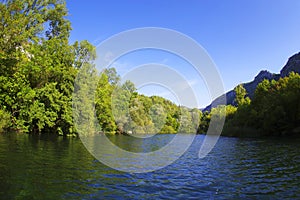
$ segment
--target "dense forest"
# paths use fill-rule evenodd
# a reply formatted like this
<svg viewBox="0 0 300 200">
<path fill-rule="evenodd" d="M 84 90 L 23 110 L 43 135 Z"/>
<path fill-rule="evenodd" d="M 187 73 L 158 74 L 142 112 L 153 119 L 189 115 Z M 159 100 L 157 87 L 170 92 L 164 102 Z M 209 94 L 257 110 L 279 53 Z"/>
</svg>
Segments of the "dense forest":
<svg viewBox="0 0 300 200">
<path fill-rule="evenodd" d="M 102 73 L 98 73 L 93 62 L 96 58 L 96 48 L 87 41 L 80 41 L 70 44 L 69 38 L 72 24 L 67 19 L 68 12 L 64 1 L 56 0 L 10 0 L 0 3 L 0 64 L 0 131 L 4 132 L 10 130 L 27 133 L 46 133 L 62 135 L 77 135 L 73 120 L 74 113 L 72 108 L 75 97 L 72 93 L 79 87 L 88 89 L 88 85 L 76 85 L 75 80 L 79 72 L 84 72 L 79 77 L 84 78 L 93 75 L 96 85 L 94 99 L 96 116 L 100 128 L 99 132 L 114 134 L 133 133 L 190 133 L 195 132 L 206 133 L 212 115 L 221 115 L 219 106 L 203 113 L 198 109 L 192 109 L 177 105 L 170 101 L 158 96 L 149 97 L 138 93 L 133 83 L 129 81 L 121 82 L 119 76 L 114 68 L 105 69 Z M 250 100 L 242 84 L 235 88 L 235 105 L 226 105 L 226 121 L 222 135 L 230 136 L 238 136 L 283 135 L 300 132 L 300 75 L 292 72 L 290 75 L 273 81 L 264 80 L 257 86 L 254 97 Z M 93 110 L 86 110 L 88 116 Z"/>
<path fill-rule="evenodd" d="M 270 81 L 265 79 L 257 86 L 253 99 L 247 98 L 247 93 L 243 86 L 244 85 L 239 85 L 234 89 L 236 97 L 235 98 L 235 102 L 237 106 L 229 105 L 226 106 L 226 119 L 222 134 L 226 136 L 252 137 L 263 136 L 273 136 L 297 134 L 300 134 L 300 74 L 292 72 L 287 76 L 279 79 L 278 81 L 274 80 Z M 221 106 L 214 108 L 209 112 L 204 112 L 200 124 L 198 132 L 202 133 L 207 131 L 209 122 L 212 114 L 220 115 L 219 109 L 220 111 Z"/>
<path fill-rule="evenodd" d="M 1 14 L 0 29 L 0 63 L 1 67 L 0 76 L 0 131 L 11 130 L 28 133 L 49 133 L 63 135 L 77 135 L 73 122 L 72 103 L 75 79 L 79 71 L 85 71 L 87 76 L 97 75 L 96 79 L 95 110 L 101 132 L 108 133 L 124 133 L 128 131 L 135 133 L 148 133 L 159 132 L 163 133 L 188 132 L 196 132 L 201 114 L 197 108 L 192 110 L 184 107 L 180 107 L 171 102 L 158 96 L 148 97 L 137 93 L 134 85 L 130 81 L 120 84 L 120 79 L 114 68 L 106 69 L 101 73 L 97 73 L 93 62 L 96 57 L 95 47 L 87 41 L 82 41 L 70 44 L 69 39 L 71 28 L 70 22 L 66 18 L 68 14 L 65 1 L 57 0 L 13 0 L 1 2 L 0 7 Z M 113 98 L 116 92 L 118 97 Z"/>
</svg>

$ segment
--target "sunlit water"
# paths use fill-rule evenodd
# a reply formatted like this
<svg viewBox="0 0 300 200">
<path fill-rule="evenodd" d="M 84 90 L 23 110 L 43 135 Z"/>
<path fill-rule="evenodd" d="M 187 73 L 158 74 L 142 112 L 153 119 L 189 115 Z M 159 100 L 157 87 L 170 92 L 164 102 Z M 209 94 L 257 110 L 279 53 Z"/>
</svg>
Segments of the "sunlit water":
<svg viewBox="0 0 300 200">
<path fill-rule="evenodd" d="M 198 152 L 204 136 L 196 136 L 194 142 L 190 148 L 179 160 L 165 168 L 150 173 L 134 174 L 120 172 L 105 166 L 92 157 L 82 144 L 80 139 L 70 138 L 20 135 L 14 134 L 5 134 L 0 136 L 0 199 L 7 199 L 185 199 L 189 198 L 202 199 L 300 199 L 300 140 L 293 138 L 251 139 L 242 139 L 221 137 L 212 152 L 202 159 L 198 159 Z M 134 151 L 150 151 L 146 148 L 157 148 L 157 143 L 152 145 L 148 143 L 141 145 L 127 136 L 115 136 L 110 139 L 124 148 L 132 149 Z M 171 139 L 173 135 L 161 135 L 159 141 L 163 144 Z"/>
</svg>

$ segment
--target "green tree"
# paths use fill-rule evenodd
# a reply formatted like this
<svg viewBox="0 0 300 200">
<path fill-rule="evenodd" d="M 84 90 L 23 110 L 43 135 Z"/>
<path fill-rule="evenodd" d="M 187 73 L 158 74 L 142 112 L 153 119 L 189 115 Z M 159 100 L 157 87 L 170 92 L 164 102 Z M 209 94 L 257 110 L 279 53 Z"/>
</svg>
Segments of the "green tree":
<svg viewBox="0 0 300 200">
<path fill-rule="evenodd" d="M 193 124 L 192 117 L 191 113 L 188 108 L 182 107 L 181 106 L 181 111 L 179 121 L 180 119 L 180 123 L 179 130 L 177 130 L 181 133 L 192 133 L 197 131 L 195 129 L 194 131 L 194 126 Z"/>
<path fill-rule="evenodd" d="M 109 80 L 108 76 L 104 73 L 102 73 L 97 86 L 95 100 L 95 104 L 96 114 L 99 121 L 100 127 L 102 132 L 107 133 L 114 134 L 117 129 L 117 126 L 114 119 L 112 111 L 112 98 L 111 100 L 113 90 L 113 86 L 109 84 Z"/>
<path fill-rule="evenodd" d="M 0 109 L 0 133 L 4 131 L 4 130 L 10 126 L 10 123 L 11 117 L 9 113 L 5 111 Z"/>
<path fill-rule="evenodd" d="M 244 88 L 242 84 L 238 85 L 237 88 L 236 86 L 234 90 L 235 92 L 235 101 L 237 105 L 237 106 L 241 106 L 246 104 L 250 104 L 250 100 L 249 97 L 246 97 L 247 93 L 246 89 Z"/>
<path fill-rule="evenodd" d="M 164 109 L 162 105 L 158 104 L 155 104 L 151 106 L 150 110 L 150 114 L 151 120 L 154 125 L 154 132 L 156 133 L 160 132 L 166 123 L 166 120 L 167 114 Z"/>
<path fill-rule="evenodd" d="M 154 125 L 149 114 L 150 108 L 152 104 L 151 100 L 150 98 L 143 95 L 135 95 L 131 100 L 129 112 L 130 112 L 130 123 L 134 133 L 153 133 L 155 132 L 154 127 Z"/>
<path fill-rule="evenodd" d="M 0 106 L 11 115 L 11 121 L 10 128 L 16 129 L 26 132 L 47 132 L 63 134 L 71 134 L 75 132 L 72 117 L 72 93 L 74 89 L 74 80 L 77 73 L 77 69 L 85 62 L 90 62 L 94 57 L 93 47 L 86 41 L 69 46 L 69 37 L 71 28 L 70 23 L 66 18 L 67 11 L 65 2 L 60 0 L 11 0 L 0 3 L 0 15 L 2 20 L 0 22 L 0 93 Z"/>
<path fill-rule="evenodd" d="M 132 82 L 127 80 L 124 84 L 120 86 L 118 85 L 114 88 L 114 92 L 113 90 L 111 101 L 112 99 L 112 109 L 113 113 L 117 126 L 117 132 L 120 133 L 126 133 L 130 131 L 132 131 L 131 123 L 130 122 L 131 120 L 129 110 L 132 96 L 133 96 L 136 90 L 135 86 Z"/>
<path fill-rule="evenodd" d="M 277 81 L 273 80 L 272 81 L 266 80 L 263 81 L 257 86 L 253 100 L 248 104 L 243 104 L 239 106 L 236 112 L 230 120 L 226 124 L 226 134 L 250 137 L 264 135 L 277 135 L 297 133 L 300 132 L 299 127 L 300 119 L 299 114 L 300 106 L 299 108 L 300 90 L 300 74 L 292 73 L 287 77 L 281 78 Z"/>
<path fill-rule="evenodd" d="M 108 82 L 112 85 L 114 85 L 114 86 L 118 84 L 120 80 L 120 76 L 117 73 L 115 68 L 108 68 L 104 69 L 102 73 L 106 74 L 108 78 Z"/>
</svg>

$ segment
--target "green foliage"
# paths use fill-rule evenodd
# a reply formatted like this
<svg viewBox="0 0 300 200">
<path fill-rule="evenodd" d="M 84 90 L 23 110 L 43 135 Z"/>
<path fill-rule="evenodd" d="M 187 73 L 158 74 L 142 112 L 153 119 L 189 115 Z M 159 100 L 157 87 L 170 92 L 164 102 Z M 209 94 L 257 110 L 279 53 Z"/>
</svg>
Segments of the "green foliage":
<svg viewBox="0 0 300 200">
<path fill-rule="evenodd" d="M 135 92 L 134 84 L 127 80 L 122 86 L 118 85 L 110 84 L 114 89 L 112 96 L 112 108 L 114 119 L 117 125 L 117 133 L 154 133 L 175 133 L 179 131 L 181 112 L 179 107 L 170 101 L 165 99 L 161 97 L 155 96 L 148 97 L 144 95 L 141 95 Z M 195 120 L 198 122 L 199 120 L 198 116 L 200 111 L 196 109 L 198 112 L 191 116 L 190 111 L 188 113 L 190 117 L 188 121 L 190 126 L 187 132 L 192 132 L 192 127 L 197 125 L 192 125 Z"/>
<path fill-rule="evenodd" d="M 74 88 L 74 93 L 72 99 L 73 104 L 73 108 L 72 113 L 73 113 L 74 121 L 76 125 L 76 130 L 79 134 L 84 135 L 90 135 L 95 134 L 96 131 L 100 131 L 97 126 L 96 117 L 94 113 L 94 101 L 97 84 L 99 80 L 95 70 L 94 66 L 88 63 L 84 63 L 81 67 L 80 65 L 81 70 L 78 72 Z"/>
<path fill-rule="evenodd" d="M 9 113 L 1 109 L 0 110 L 0 133 L 10 126 L 11 117 Z"/>
<path fill-rule="evenodd" d="M 154 104 L 150 109 L 150 114 L 151 120 L 154 125 L 154 131 L 155 133 L 160 132 L 160 131 L 163 127 L 166 121 L 167 114 L 164 110 L 163 106 L 159 104 Z"/>
<path fill-rule="evenodd" d="M 134 84 L 128 80 L 120 86 L 120 78 L 115 69 L 111 68 L 106 69 L 98 76 L 93 62 L 96 57 L 95 47 L 86 40 L 69 45 L 69 37 L 71 28 L 70 23 L 66 18 L 67 11 L 65 2 L 60 0 L 46 0 L 42 1 L 28 0 L 10 0 L 0 4 L 0 56 L 0 105 L 2 117 L 0 129 L 9 128 L 30 133 L 53 133 L 63 135 L 72 135 L 77 132 L 91 134 L 96 132 L 113 133 L 124 133 L 128 132 L 141 133 L 173 133 L 179 131 L 180 123 L 182 124 L 180 131 L 187 132 L 192 132 L 198 121 L 199 113 L 184 109 L 182 110 L 172 102 L 160 97 L 148 97 L 137 93 Z M 75 130 L 73 116 L 78 126 Z"/>
<path fill-rule="evenodd" d="M 76 43 L 73 45 L 69 45 L 70 23 L 66 18 L 67 12 L 64 1 L 56 0 L 35 1 L 33 0 L 11 0 L 0 4 L 0 14 L 1 18 L 0 25 L 0 106 L 6 110 L 10 114 L 11 118 L 10 128 L 26 132 L 36 132 L 34 133 L 49 132 L 67 135 L 75 133 L 72 117 L 72 95 L 74 87 L 74 81 L 77 71 L 75 67 L 79 66 L 79 62 L 87 62 L 91 56 L 87 56 L 88 52 L 93 55 L 92 46 L 86 42 Z"/>
<path fill-rule="evenodd" d="M 247 93 L 243 85 L 238 85 L 234 90 L 236 95 L 235 106 L 228 105 L 214 108 L 209 112 L 202 113 L 200 110 L 181 107 L 166 99 L 156 96 L 149 97 L 137 93 L 135 86 L 132 82 L 126 81 L 122 84 L 115 68 L 105 69 L 99 77 L 93 63 L 96 57 L 95 47 L 86 40 L 69 44 L 69 37 L 71 28 L 70 23 L 66 18 L 67 14 L 66 3 L 62 0 L 11 0 L 0 3 L 0 59 L 0 132 L 9 128 L 30 133 L 53 133 L 63 135 L 72 135 L 78 132 L 83 131 L 90 133 L 101 132 L 113 134 L 118 133 L 189 133 L 193 132 L 204 133 L 208 130 L 211 121 L 220 122 L 226 116 L 223 135 L 238 136 L 281 135 L 300 132 L 300 74 L 292 73 L 287 77 L 274 81 L 265 80 L 258 85 L 252 100 L 247 97 Z M 77 120 L 77 124 L 86 124 L 75 128 L 73 118 Z M 221 127 L 216 126 L 215 132 Z"/>
<path fill-rule="evenodd" d="M 277 81 L 267 82 L 260 84 L 258 87 L 253 100 L 253 104 L 252 108 L 257 114 L 257 120 L 264 119 L 257 124 L 258 129 L 259 128 L 267 134 L 284 134 L 289 132 L 293 132 L 293 129 L 299 127 L 300 121 L 299 115 L 300 109 L 299 105 L 300 93 L 300 78 L 299 74 L 291 73 L 288 77 L 282 78 Z"/>
<path fill-rule="evenodd" d="M 212 117 L 213 116 L 214 116 L 214 120 L 216 127 L 212 127 L 216 129 L 212 131 L 217 131 L 217 129 L 220 129 L 223 127 L 217 127 L 220 122 L 225 118 L 225 122 L 226 122 L 234 117 L 233 116 L 236 114 L 237 108 L 237 107 L 230 105 L 226 105 L 228 106 L 219 106 L 215 108 L 212 108 L 211 112 L 207 112 L 207 111 L 203 113 L 200 122 L 199 127 L 197 131 L 199 133 L 206 133 L 208 130 Z"/>
<path fill-rule="evenodd" d="M 95 106 L 97 118 L 98 118 L 101 130 L 102 131 L 106 133 L 113 133 L 116 131 L 117 127 L 114 120 L 112 110 L 112 102 L 111 98 L 113 90 L 113 86 L 109 84 L 109 80 L 108 76 L 104 73 L 102 73 L 97 86 L 95 98 Z"/>
<path fill-rule="evenodd" d="M 112 85 L 114 86 L 118 84 L 120 79 L 119 75 L 117 73 L 115 68 L 106 68 L 103 72 L 108 78 L 108 82 Z"/>
<path fill-rule="evenodd" d="M 114 90 L 112 94 L 111 101 L 112 99 L 112 112 L 114 116 L 114 119 L 116 123 L 117 127 L 117 133 L 126 133 L 130 131 L 132 131 L 130 120 L 129 109 L 131 98 L 135 90 L 133 83 L 126 81 L 121 87 L 117 86 Z"/>
<path fill-rule="evenodd" d="M 152 96 L 151 98 L 150 96 L 153 105 L 157 105 L 161 106 L 165 113 L 160 115 L 164 123 L 165 124 L 161 127 L 162 126 L 158 126 L 156 127 L 160 129 L 159 133 L 175 133 L 179 131 L 180 121 L 180 107 L 176 105 L 170 101 L 161 97 L 157 96 Z"/>
<path fill-rule="evenodd" d="M 234 88 L 235 94 L 235 101 L 238 107 L 239 106 L 248 105 L 250 104 L 250 100 L 249 97 L 246 97 L 247 93 L 246 89 L 244 88 L 242 84 L 241 84 Z"/>
<path fill-rule="evenodd" d="M 292 73 L 287 77 L 281 78 L 277 81 L 273 80 L 273 81 L 264 80 L 257 86 L 254 97 L 251 103 L 242 105 L 238 107 L 237 112 L 233 115 L 232 119 L 227 122 L 226 127 L 231 127 L 224 133 L 227 135 L 247 136 L 268 135 L 281 135 L 297 133 L 299 132 L 300 116 L 300 78 L 299 74 Z M 231 134 L 228 130 L 231 129 Z M 242 131 L 245 135 L 241 134 Z"/>
<path fill-rule="evenodd" d="M 135 95 L 131 100 L 129 110 L 130 115 L 132 132 L 135 133 L 154 133 L 154 125 L 149 114 L 150 109 L 151 105 L 151 100 L 150 98 L 143 95 Z"/>
<path fill-rule="evenodd" d="M 177 132 L 174 128 L 174 127 L 169 125 L 165 125 L 165 127 L 164 125 L 162 129 L 161 129 L 159 133 L 172 133 L 170 134 L 175 133 Z"/>
<path fill-rule="evenodd" d="M 177 130 L 181 133 L 190 133 L 194 132 L 195 134 L 196 130 L 194 130 L 194 126 L 193 124 L 192 117 L 191 113 L 188 108 L 182 107 L 181 106 L 180 119 L 179 117 L 180 123 L 179 130 Z"/>
<path fill-rule="evenodd" d="M 210 112 L 207 111 L 203 113 L 200 119 L 199 128 L 198 126 L 197 133 L 202 134 L 206 133 L 208 129 L 211 117 L 211 116 Z"/>
</svg>

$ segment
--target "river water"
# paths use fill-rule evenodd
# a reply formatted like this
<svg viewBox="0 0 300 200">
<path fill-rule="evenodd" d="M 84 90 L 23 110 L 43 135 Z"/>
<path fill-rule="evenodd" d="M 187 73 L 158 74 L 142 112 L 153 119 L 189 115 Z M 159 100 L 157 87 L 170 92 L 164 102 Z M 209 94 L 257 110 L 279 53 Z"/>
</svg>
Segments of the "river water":
<svg viewBox="0 0 300 200">
<path fill-rule="evenodd" d="M 198 152 L 204 136 L 197 135 L 189 150 L 179 159 L 169 166 L 153 172 L 136 174 L 117 171 L 102 164 L 89 154 L 79 138 L 50 137 L 46 136 L 35 136 L 20 134 L 2 134 L 0 138 L 0 199 L 189 199 L 300 199 L 300 139 L 292 138 L 273 138 L 245 139 L 221 137 L 212 151 L 203 159 L 198 159 Z M 134 147 L 136 141 L 127 136 L 113 136 L 111 140 L 116 140 L 125 148 Z M 172 135 L 161 135 L 161 141 L 169 141 Z"/>
</svg>

